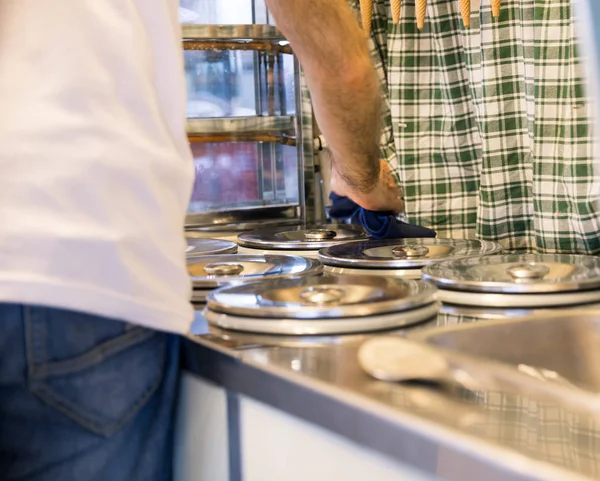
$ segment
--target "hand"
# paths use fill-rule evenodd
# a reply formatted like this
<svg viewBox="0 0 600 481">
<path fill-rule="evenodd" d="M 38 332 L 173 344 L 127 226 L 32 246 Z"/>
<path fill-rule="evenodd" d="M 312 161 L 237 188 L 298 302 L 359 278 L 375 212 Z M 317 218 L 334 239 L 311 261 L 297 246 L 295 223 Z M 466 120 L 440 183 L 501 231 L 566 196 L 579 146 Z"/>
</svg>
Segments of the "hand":
<svg viewBox="0 0 600 481">
<path fill-rule="evenodd" d="M 334 167 L 332 171 L 331 187 L 333 192 L 341 196 L 346 196 L 365 209 L 373 211 L 386 212 L 390 211 L 396 214 L 404 212 L 405 206 L 401 196 L 401 191 L 394 179 L 389 164 L 385 161 L 380 161 L 380 172 L 379 179 L 376 185 L 369 193 L 357 192 L 345 183 Z"/>
</svg>

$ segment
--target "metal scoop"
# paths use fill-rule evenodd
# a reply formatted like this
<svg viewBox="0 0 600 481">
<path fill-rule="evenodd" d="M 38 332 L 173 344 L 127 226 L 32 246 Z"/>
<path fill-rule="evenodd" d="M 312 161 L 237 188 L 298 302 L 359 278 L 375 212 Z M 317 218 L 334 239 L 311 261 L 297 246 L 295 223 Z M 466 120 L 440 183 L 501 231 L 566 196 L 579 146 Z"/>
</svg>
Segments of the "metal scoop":
<svg viewBox="0 0 600 481">
<path fill-rule="evenodd" d="M 468 374 L 451 367 L 450 363 L 437 351 L 429 346 L 402 338 L 383 337 L 370 339 L 361 345 L 358 352 L 358 360 L 363 370 L 376 379 L 389 382 L 427 381 L 447 385 L 458 385 L 466 387 L 472 383 Z"/>
<path fill-rule="evenodd" d="M 389 382 L 423 381 L 448 386 L 461 387 L 472 390 L 493 387 L 487 384 L 492 379 L 477 380 L 463 370 L 454 366 L 437 350 L 427 345 L 399 337 L 382 337 L 368 340 L 360 348 L 358 354 L 359 363 L 364 371 L 376 379 Z M 536 379 L 549 383 L 560 385 L 574 389 L 581 389 L 553 371 L 521 364 L 517 366 L 516 371 Z"/>
</svg>

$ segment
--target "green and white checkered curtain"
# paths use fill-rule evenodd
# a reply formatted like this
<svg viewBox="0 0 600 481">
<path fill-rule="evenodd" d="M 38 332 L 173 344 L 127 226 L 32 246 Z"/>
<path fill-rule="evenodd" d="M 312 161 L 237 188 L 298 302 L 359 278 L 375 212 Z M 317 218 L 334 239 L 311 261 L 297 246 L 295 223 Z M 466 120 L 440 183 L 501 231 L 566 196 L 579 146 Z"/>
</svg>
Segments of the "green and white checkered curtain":
<svg viewBox="0 0 600 481">
<path fill-rule="evenodd" d="M 373 55 L 382 81 L 387 102 L 386 129 L 382 141 L 382 152 L 394 169 L 404 190 L 408 216 L 412 222 L 435 228 L 441 237 L 481 238 L 500 242 L 508 249 L 549 252 L 600 253 L 600 170 L 595 166 L 589 102 L 586 96 L 583 70 L 579 57 L 570 0 L 503 0 L 500 19 L 493 19 L 489 0 L 472 0 L 471 29 L 463 28 L 458 0 L 428 0 L 426 27 L 421 32 L 416 29 L 414 0 L 403 0 L 401 24 L 393 25 L 389 0 L 375 0 L 372 42 Z"/>
</svg>

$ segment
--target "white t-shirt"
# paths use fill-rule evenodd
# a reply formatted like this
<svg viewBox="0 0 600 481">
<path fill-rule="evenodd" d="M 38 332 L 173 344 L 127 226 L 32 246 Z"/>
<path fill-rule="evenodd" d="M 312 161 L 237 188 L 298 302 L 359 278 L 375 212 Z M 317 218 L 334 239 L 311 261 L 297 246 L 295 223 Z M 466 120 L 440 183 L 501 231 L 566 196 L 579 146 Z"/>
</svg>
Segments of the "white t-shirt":
<svg viewBox="0 0 600 481">
<path fill-rule="evenodd" d="M 194 314 L 189 302 L 190 285 L 185 266 L 184 220 L 193 181 L 193 165 L 185 133 L 185 85 L 177 0 L 0 0 L 0 302 L 32 304 L 76 310 L 174 332 L 186 332 Z"/>
</svg>

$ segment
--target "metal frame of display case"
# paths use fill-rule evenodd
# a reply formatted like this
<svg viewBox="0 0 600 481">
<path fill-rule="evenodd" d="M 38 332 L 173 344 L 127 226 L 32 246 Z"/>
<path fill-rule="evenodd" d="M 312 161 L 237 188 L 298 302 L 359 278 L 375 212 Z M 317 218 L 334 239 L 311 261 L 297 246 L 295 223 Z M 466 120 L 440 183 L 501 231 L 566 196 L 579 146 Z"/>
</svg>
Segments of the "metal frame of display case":
<svg viewBox="0 0 600 481">
<path fill-rule="evenodd" d="M 313 122 L 305 119 L 313 119 L 313 113 L 307 102 L 303 102 L 304 85 L 299 63 L 294 57 L 295 115 L 287 115 L 285 89 L 275 93 L 275 70 L 283 74 L 283 55 L 293 55 L 290 45 L 275 26 L 267 24 L 237 25 L 204 25 L 191 24 L 182 26 L 184 50 L 228 50 L 255 51 L 255 77 L 256 117 L 201 118 L 189 118 L 187 124 L 187 133 L 191 142 L 236 142 L 243 141 L 258 142 L 259 170 L 264 165 L 263 160 L 268 154 L 271 159 L 272 177 L 275 178 L 277 156 L 277 145 L 296 146 L 298 169 L 298 204 L 253 206 L 223 211 L 189 214 L 185 226 L 209 230 L 249 230 L 263 225 L 313 222 L 316 218 L 314 195 L 314 175 Z M 280 115 L 275 114 L 275 95 L 279 95 Z M 253 17 L 256 22 L 256 7 L 253 0 Z M 279 85 L 284 85 L 280 76 Z M 278 69 L 272 68 L 279 62 Z M 266 22 L 270 21 L 266 12 Z"/>
</svg>

